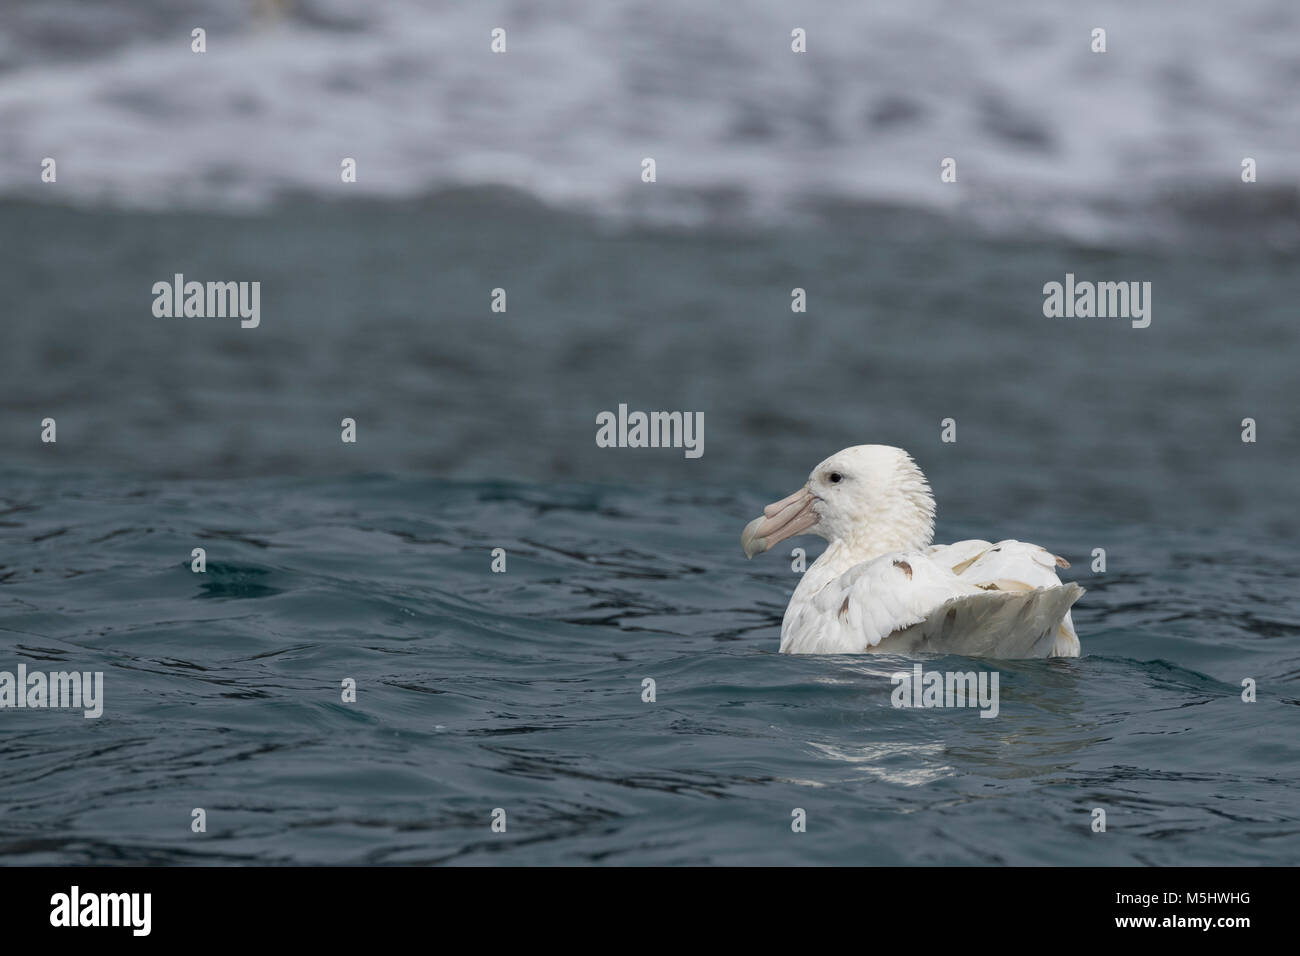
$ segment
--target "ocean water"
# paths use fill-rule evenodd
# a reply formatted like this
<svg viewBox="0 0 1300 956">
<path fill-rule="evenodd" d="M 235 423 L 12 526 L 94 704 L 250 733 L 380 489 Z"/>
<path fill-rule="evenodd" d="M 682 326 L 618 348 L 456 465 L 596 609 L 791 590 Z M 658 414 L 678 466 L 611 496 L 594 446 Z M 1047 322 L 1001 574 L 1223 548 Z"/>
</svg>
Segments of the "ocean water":
<svg viewBox="0 0 1300 956">
<path fill-rule="evenodd" d="M 1106 575 L 1092 575 L 1080 554 L 1068 575 L 1090 589 L 1075 610 L 1085 657 L 992 664 L 949 657 L 925 662 L 933 670 L 995 667 L 1000 676 L 1000 716 L 983 720 L 975 710 L 895 710 L 889 676 L 912 661 L 878 656 L 794 657 L 776 654 L 780 615 L 796 577 L 781 557 L 745 562 L 736 535 L 763 496 L 718 486 L 646 493 L 611 486 L 390 478 L 167 481 L 5 475 L 2 632 L 10 654 L 34 669 L 104 670 L 105 716 L 17 709 L 3 714 L 0 852 L 7 863 L 922 864 L 1293 864 L 1300 843 L 1296 818 L 1297 586 L 1291 547 L 1208 531 L 1101 526 L 1114 556 Z M 1041 540 L 1081 540 L 1082 527 L 1041 526 Z M 207 549 L 207 573 L 189 570 L 190 547 Z M 189 832 L 192 808 L 207 810 L 207 833 Z M 506 548 L 507 572 L 490 572 L 491 548 Z M 1241 678 L 1258 681 L 1258 702 L 1241 702 Z M 340 702 L 342 679 L 357 681 L 356 704 Z M 1093 808 L 1106 809 L 1107 832 L 1091 832 Z M 793 809 L 807 812 L 807 832 L 791 832 Z M 491 832 L 493 809 L 506 810 L 506 833 Z M 656 702 L 642 702 L 643 679 L 656 681 Z M 974 529 L 940 523 L 953 537 Z"/>
<path fill-rule="evenodd" d="M 17 0 L 0 13 L 0 670 L 104 671 L 105 712 L 0 709 L 0 863 L 923 864 L 1293 864 L 1300 855 L 1300 626 L 1295 358 L 1300 348 L 1300 69 L 1292 3 L 1180 3 L 1178 14 L 1105 0 L 1080 13 L 939 1 L 857 9 L 753 3 L 742 16 L 686 4 L 383 4 L 71 3 Z M 932 481 L 940 540 L 1019 537 L 1066 556 L 1086 593 L 1073 611 L 1085 654 L 1075 661 L 926 660 L 929 670 L 997 669 L 1001 711 L 894 709 L 890 676 L 914 662 L 874 656 L 779 656 L 778 631 L 804 538 L 747 563 L 738 544 L 743 525 L 838 448 L 871 441 L 907 447 Z M 261 321 L 154 318 L 152 286 L 175 276 L 261 283 Z M 704 413 L 703 451 L 597 448 L 596 415 L 619 407 Z M 1042 288 L 1065 279 L 1151 282 L 1152 321 L 1045 318 Z M 809 29 L 807 59 L 788 53 L 791 26 Z M 510 31 L 506 58 L 487 52 L 490 28 Z M 358 183 L 339 183 L 339 157 L 358 157 Z M 192 26 L 208 27 L 209 54 L 189 53 Z M 959 183 L 938 183 L 943 156 L 959 159 Z M 1095 25 L 1110 33 L 1104 58 L 1087 49 Z M 39 182 L 41 157 L 58 158 L 58 182 Z M 1241 157 L 1258 159 L 1259 182 L 1240 182 Z M 645 155 L 660 163 L 653 188 L 638 179 Z M 342 419 L 357 421 L 357 443 L 340 442 Z"/>
</svg>

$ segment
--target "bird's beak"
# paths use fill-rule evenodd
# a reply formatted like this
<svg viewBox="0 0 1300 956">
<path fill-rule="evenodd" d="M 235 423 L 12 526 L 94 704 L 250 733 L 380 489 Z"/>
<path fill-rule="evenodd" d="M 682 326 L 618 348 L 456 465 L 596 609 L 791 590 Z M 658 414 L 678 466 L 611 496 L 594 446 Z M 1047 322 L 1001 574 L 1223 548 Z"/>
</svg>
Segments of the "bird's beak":
<svg viewBox="0 0 1300 956">
<path fill-rule="evenodd" d="M 806 532 L 818 522 L 819 516 L 812 510 L 814 502 L 818 500 L 806 486 L 797 492 L 765 507 L 763 515 L 750 522 L 742 533 L 742 547 L 748 559 L 766 551 L 784 539 Z"/>
</svg>

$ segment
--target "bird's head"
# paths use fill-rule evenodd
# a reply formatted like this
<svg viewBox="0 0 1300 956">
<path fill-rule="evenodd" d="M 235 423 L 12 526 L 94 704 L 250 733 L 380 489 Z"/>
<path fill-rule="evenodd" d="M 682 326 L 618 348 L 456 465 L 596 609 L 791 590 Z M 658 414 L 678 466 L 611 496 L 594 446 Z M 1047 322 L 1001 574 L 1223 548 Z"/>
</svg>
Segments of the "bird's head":
<svg viewBox="0 0 1300 956">
<path fill-rule="evenodd" d="M 748 558 L 763 552 L 785 539 L 803 533 L 815 534 L 831 542 L 842 541 L 865 559 L 891 550 L 909 550 L 928 546 L 933 536 L 934 501 L 924 474 L 903 449 L 880 445 L 861 445 L 843 449 L 817 465 L 801 490 L 764 508 L 764 514 L 750 522 L 742 532 L 742 546 Z"/>
</svg>

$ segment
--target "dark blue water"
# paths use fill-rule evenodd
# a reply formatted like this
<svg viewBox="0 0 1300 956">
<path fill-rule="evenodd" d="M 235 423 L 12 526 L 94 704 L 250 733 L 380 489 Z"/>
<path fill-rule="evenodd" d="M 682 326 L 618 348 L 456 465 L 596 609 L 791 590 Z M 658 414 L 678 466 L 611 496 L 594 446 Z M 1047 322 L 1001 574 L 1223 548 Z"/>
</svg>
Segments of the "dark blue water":
<svg viewBox="0 0 1300 956">
<path fill-rule="evenodd" d="M 671 490 L 385 478 L 161 481 L 8 473 L 2 481 L 0 591 L 6 668 L 104 670 L 105 716 L 14 709 L 3 714 L 0 852 L 7 863 L 1082 863 L 1086 864 L 1293 863 L 1300 845 L 1295 785 L 1299 607 L 1291 546 L 1214 531 L 1064 522 L 1039 528 L 1039 541 L 1106 543 L 1108 573 L 1092 575 L 1086 555 L 1065 549 L 1088 592 L 1075 610 L 1084 658 L 999 664 L 1001 715 L 982 720 L 974 710 L 894 710 L 888 675 L 911 662 L 879 657 L 790 657 L 776 654 L 779 619 L 796 578 L 778 554 L 748 564 L 736 544 L 741 524 L 765 499 L 751 489 L 708 487 Z M 973 534 L 976 526 L 940 521 L 942 538 Z M 988 666 L 953 658 L 926 663 L 943 671 Z M 207 549 L 207 573 L 190 571 L 191 548 Z M 1241 678 L 1258 681 L 1258 702 L 1241 702 Z M 192 808 L 207 810 L 208 832 L 190 832 Z M 1093 808 L 1107 810 L 1107 833 L 1090 831 Z M 494 547 L 507 550 L 506 573 L 489 570 Z M 357 680 L 357 702 L 341 702 L 342 679 Z M 807 833 L 790 831 L 793 809 L 807 811 Z M 493 809 L 506 810 L 506 833 L 491 832 Z M 642 702 L 644 678 L 656 681 L 657 702 Z"/>
</svg>

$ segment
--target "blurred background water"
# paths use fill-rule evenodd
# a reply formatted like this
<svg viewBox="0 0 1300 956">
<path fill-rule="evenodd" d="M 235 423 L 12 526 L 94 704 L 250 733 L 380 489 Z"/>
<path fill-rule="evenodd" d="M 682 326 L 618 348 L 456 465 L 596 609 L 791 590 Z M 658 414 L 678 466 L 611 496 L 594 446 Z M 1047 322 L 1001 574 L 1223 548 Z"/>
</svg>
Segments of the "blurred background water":
<svg viewBox="0 0 1300 956">
<path fill-rule="evenodd" d="M 17 1 L 0 10 L 0 437 L 0 668 L 105 670 L 106 714 L 0 711 L 0 858 L 7 862 L 1294 863 L 1298 816 L 1295 358 L 1300 246 L 1300 11 L 1280 0 L 1142 8 L 1108 1 L 1064 10 L 935 2 L 869 8 L 594 4 L 74 3 Z M 935 485 L 940 538 L 1021 536 L 1067 556 L 1087 593 L 1075 610 L 1085 658 L 1001 665 L 1002 715 L 892 709 L 889 677 L 905 660 L 777 656 L 780 614 L 797 579 L 784 552 L 746 563 L 737 544 L 742 524 L 835 449 L 862 441 L 908 447 Z M 704 454 L 595 447 L 596 413 L 619 406 L 705 412 Z M 262 323 L 152 317 L 152 285 L 180 271 L 189 279 L 262 282 Z M 1152 324 L 1043 318 L 1043 283 L 1078 278 L 1153 283 Z M 808 29 L 809 54 L 789 53 L 792 27 Z M 341 157 L 358 158 L 358 183 L 339 182 Z M 208 29 L 208 54 L 189 52 L 192 27 Z M 1092 27 L 1107 28 L 1109 53 L 1089 52 Z M 487 51 L 495 26 L 508 29 L 508 54 Z M 959 160 L 957 184 L 938 182 L 944 156 Z M 1240 182 L 1241 157 L 1259 161 L 1260 182 Z M 42 157 L 58 159 L 58 183 L 39 182 Z M 658 183 L 640 182 L 641 157 L 657 158 Z M 508 810 L 508 833 L 489 832 L 491 808 Z M 339 703 L 342 678 L 358 680 L 358 703 Z M 206 836 L 188 830 L 196 806 L 210 813 Z M 338 440 L 342 417 L 357 419 L 357 444 Z M 508 550 L 507 574 L 489 572 L 493 547 Z M 1094 806 L 1108 810 L 1108 833 L 1089 832 Z M 1259 703 L 1239 701 L 1244 677 L 1259 681 Z M 808 833 L 790 833 L 792 808 L 808 810 Z M 789 311 L 793 287 L 807 289 L 807 314 Z M 1259 442 L 1241 442 L 1242 418 L 1259 421 Z M 44 417 L 58 420 L 58 443 L 39 441 Z M 188 570 L 197 546 L 209 551 L 206 575 Z M 944 417 L 957 419 L 958 442 L 939 442 Z M 642 678 L 658 681 L 658 702 L 641 702 Z M 495 287 L 508 290 L 506 314 L 488 308 Z"/>
</svg>

